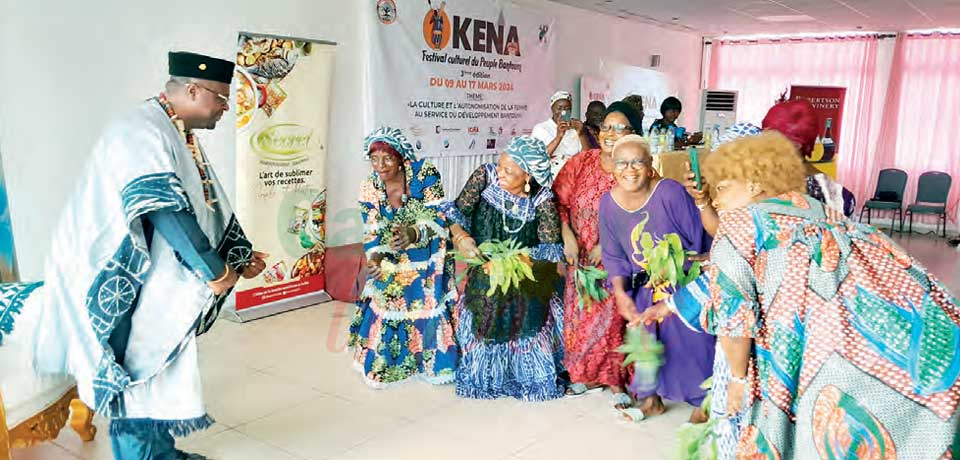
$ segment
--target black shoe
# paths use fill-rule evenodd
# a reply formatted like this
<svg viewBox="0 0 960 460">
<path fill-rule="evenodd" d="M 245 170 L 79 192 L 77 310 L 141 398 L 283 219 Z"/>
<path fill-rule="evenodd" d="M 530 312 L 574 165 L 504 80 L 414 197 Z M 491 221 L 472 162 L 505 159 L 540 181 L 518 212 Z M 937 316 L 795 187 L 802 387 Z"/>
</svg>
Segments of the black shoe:
<svg viewBox="0 0 960 460">
<path fill-rule="evenodd" d="M 956 246 L 960 245 L 960 237 L 956 238 L 955 238 L 948 241 L 948 244 L 954 247 L 958 247 Z"/>
<path fill-rule="evenodd" d="M 199 454 L 185 452 L 178 449 L 177 448 L 176 452 L 178 460 L 211 460 L 207 457 Z"/>
</svg>

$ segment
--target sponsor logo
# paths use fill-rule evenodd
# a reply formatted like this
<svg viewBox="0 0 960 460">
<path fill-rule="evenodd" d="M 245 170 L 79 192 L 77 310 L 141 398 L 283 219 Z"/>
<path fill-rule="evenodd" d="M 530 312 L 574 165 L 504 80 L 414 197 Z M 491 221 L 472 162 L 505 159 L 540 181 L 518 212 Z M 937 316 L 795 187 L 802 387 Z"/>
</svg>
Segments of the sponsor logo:
<svg viewBox="0 0 960 460">
<path fill-rule="evenodd" d="M 393 24 L 397 19 L 398 13 L 396 4 L 394 0 L 379 0 L 377 3 L 377 15 L 380 22 L 385 25 Z"/>
<path fill-rule="evenodd" d="M 476 126 L 474 126 L 468 128 L 468 134 L 472 135 L 476 135 L 480 133 L 480 128 Z"/>
<path fill-rule="evenodd" d="M 487 149 L 491 150 L 496 148 L 496 139 L 487 139 L 486 146 Z"/>
<path fill-rule="evenodd" d="M 476 139 L 472 139 L 469 144 L 467 148 L 471 150 L 475 149 L 476 143 Z"/>
<path fill-rule="evenodd" d="M 306 158 L 313 132 L 309 127 L 293 124 L 278 124 L 269 126 L 251 136 L 250 143 L 254 151 L 263 159 L 281 162 L 293 162 Z"/>
</svg>

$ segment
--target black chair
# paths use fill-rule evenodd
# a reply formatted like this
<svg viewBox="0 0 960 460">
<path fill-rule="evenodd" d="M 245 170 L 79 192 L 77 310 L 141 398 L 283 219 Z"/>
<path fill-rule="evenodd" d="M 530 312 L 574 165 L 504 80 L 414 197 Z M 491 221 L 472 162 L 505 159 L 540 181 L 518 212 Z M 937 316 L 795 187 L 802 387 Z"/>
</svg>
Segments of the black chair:
<svg viewBox="0 0 960 460">
<path fill-rule="evenodd" d="M 939 229 L 942 221 L 943 228 L 941 236 L 946 237 L 946 226 L 947 222 L 946 205 L 952 179 L 948 173 L 934 171 L 924 173 L 919 177 L 916 200 L 914 204 L 908 206 L 906 213 L 909 217 L 910 229 L 912 233 L 912 223 L 914 214 L 926 214 L 939 215 L 935 229 L 935 234 Z"/>
<path fill-rule="evenodd" d="M 871 215 L 873 210 L 882 211 L 891 210 L 891 235 L 895 227 L 895 216 L 899 216 L 900 226 L 900 231 L 903 232 L 903 215 L 902 202 L 908 177 L 907 173 L 901 169 L 889 168 L 880 171 L 874 196 L 862 207 L 859 220 L 862 221 L 864 212 L 866 212 L 868 225 L 871 223 Z"/>
</svg>

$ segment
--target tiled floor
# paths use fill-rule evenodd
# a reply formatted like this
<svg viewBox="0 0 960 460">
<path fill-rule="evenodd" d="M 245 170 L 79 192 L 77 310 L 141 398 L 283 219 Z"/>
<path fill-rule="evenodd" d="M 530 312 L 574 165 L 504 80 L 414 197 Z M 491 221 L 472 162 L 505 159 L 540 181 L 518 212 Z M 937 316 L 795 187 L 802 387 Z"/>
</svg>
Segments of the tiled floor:
<svg viewBox="0 0 960 460">
<path fill-rule="evenodd" d="M 218 421 L 216 427 L 179 442 L 178 447 L 222 460 L 290 460 L 299 459 L 400 460 L 491 459 L 553 460 L 595 458 L 617 459 L 638 458 L 654 460 L 672 458 L 675 429 L 689 416 L 689 406 L 672 406 L 665 415 L 634 425 L 619 421 L 612 410 L 609 395 L 599 394 L 544 403 L 524 403 L 511 400 L 474 401 L 455 398 L 452 386 L 434 387 L 416 381 L 386 391 L 369 390 L 350 366 L 350 357 L 344 350 L 347 326 L 353 306 L 340 303 L 328 303 L 241 325 L 222 320 L 200 343 L 205 392 L 210 412 Z M 105 422 L 97 420 L 100 432 L 95 442 L 83 444 L 72 431 L 65 430 L 55 444 L 47 444 L 31 449 L 14 451 L 15 460 L 107 460 L 112 459 Z M 960 253 L 937 238 L 916 235 L 895 238 L 955 291 L 960 294 Z"/>
</svg>

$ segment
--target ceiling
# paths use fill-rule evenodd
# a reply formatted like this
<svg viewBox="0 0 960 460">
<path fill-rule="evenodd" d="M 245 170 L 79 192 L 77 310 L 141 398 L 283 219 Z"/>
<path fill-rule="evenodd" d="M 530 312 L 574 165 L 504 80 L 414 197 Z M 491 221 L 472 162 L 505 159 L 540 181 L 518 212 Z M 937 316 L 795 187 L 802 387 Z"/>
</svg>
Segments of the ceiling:
<svg viewBox="0 0 960 460">
<path fill-rule="evenodd" d="M 706 36 L 832 32 L 861 30 L 890 32 L 915 29 L 948 28 L 960 28 L 960 0 L 553 0 L 560 3 L 636 21 L 655 24 Z"/>
</svg>

